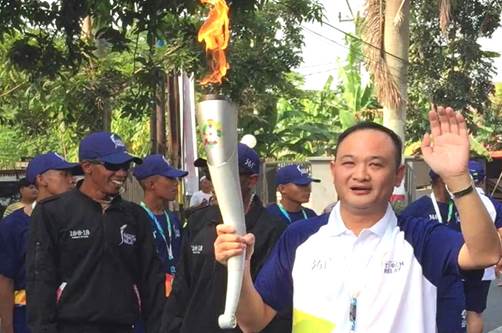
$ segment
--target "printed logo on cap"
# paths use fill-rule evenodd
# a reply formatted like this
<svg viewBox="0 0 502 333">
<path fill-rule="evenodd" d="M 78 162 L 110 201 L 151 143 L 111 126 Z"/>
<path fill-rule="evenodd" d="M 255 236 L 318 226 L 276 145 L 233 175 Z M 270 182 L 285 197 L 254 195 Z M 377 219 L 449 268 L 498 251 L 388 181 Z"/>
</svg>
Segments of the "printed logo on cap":
<svg viewBox="0 0 502 333">
<path fill-rule="evenodd" d="M 306 168 L 302 168 L 299 164 L 297 167 L 297 170 L 303 175 L 308 175 L 308 170 Z"/>
<path fill-rule="evenodd" d="M 115 147 L 115 148 L 124 147 L 125 147 L 125 145 L 121 139 L 114 134 L 111 134 L 110 138 L 113 143 L 114 143 Z"/>
<path fill-rule="evenodd" d="M 163 161 L 168 165 L 169 165 L 169 163 L 165 156 L 162 156 Z"/>
<path fill-rule="evenodd" d="M 244 166 L 245 164 L 248 168 L 253 169 L 254 169 L 255 165 L 255 162 L 252 161 L 248 158 L 247 157 L 244 163 Z"/>
</svg>

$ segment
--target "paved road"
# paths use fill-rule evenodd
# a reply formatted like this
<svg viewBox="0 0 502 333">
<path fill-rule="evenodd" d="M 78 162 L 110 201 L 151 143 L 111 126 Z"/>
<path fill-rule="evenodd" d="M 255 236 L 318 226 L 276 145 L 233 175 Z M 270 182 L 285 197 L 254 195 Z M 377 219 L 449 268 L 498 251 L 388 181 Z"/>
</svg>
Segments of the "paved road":
<svg viewBox="0 0 502 333">
<path fill-rule="evenodd" d="M 492 284 L 490 288 L 488 300 L 487 304 L 487 308 L 484 313 L 485 322 L 484 329 L 485 332 L 496 333 L 502 333 L 502 287 L 497 287 L 496 283 L 492 281 Z"/>
</svg>

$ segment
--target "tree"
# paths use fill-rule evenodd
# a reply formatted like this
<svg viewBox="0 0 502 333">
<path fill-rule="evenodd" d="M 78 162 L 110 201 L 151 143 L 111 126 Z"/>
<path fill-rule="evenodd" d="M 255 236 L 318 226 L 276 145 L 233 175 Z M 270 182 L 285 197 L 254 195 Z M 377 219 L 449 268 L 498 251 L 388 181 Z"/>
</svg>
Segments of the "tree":
<svg viewBox="0 0 502 333">
<path fill-rule="evenodd" d="M 114 113 L 140 122 L 153 108 L 158 82 L 167 76 L 182 70 L 195 73 L 197 79 L 207 70 L 202 45 L 197 44 L 195 37 L 207 11 L 195 1 L 179 1 L 132 0 L 126 1 L 84 0 L 77 2 L 64 1 L 49 3 L 44 1 L 10 2 L 0 9 L 0 17 L 5 23 L 0 29 L 3 51 L 2 58 L 3 70 L 0 75 L 0 98 L 4 123 L 10 126 L 20 125 L 27 130 L 27 139 L 44 137 L 48 130 L 63 125 L 75 140 L 90 131 L 102 128 L 103 100 Z M 300 24 L 306 20 L 320 20 L 322 7 L 314 0 L 283 0 L 239 1 L 231 1 L 232 14 L 232 37 L 229 52 L 231 71 L 221 87 L 197 88 L 203 92 L 217 91 L 228 95 L 240 106 L 241 126 L 246 132 L 253 132 L 266 125 L 269 117 L 275 114 L 278 93 L 285 93 L 294 88 L 287 79 L 287 73 L 301 62 L 300 52 L 303 41 Z M 105 55 L 96 57 L 96 44 L 80 37 L 82 19 L 90 15 L 96 23 L 95 41 L 104 44 Z M 40 145 L 37 149 L 47 149 Z"/>
<path fill-rule="evenodd" d="M 479 118 L 476 113 L 482 114 L 490 109 L 490 97 L 493 92 L 492 78 L 494 73 L 493 58 L 498 55 L 489 52 L 483 51 L 478 43 L 479 38 L 484 37 L 489 38 L 500 24 L 499 20 L 502 7 L 502 1 L 498 0 L 492 1 L 476 0 L 465 2 L 452 2 L 451 15 L 451 22 L 443 35 L 439 34 L 441 24 L 437 18 L 437 7 L 429 1 L 420 0 L 412 2 L 412 14 L 410 24 L 411 36 L 410 55 L 408 119 L 406 129 L 410 140 L 419 140 L 426 127 L 426 114 L 430 107 L 430 103 L 441 105 L 450 105 L 459 110 L 467 117 L 471 130 L 476 134 L 478 126 L 474 120 Z"/>
</svg>

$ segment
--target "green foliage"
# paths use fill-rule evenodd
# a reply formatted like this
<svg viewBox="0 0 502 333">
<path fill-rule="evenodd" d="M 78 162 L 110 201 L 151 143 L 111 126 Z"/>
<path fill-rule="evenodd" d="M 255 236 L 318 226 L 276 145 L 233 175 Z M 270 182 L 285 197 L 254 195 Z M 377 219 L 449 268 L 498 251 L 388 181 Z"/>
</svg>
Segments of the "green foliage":
<svg viewBox="0 0 502 333">
<path fill-rule="evenodd" d="M 278 109 L 277 118 L 270 120 L 273 127 L 272 133 L 257 132 L 258 142 L 261 143 L 260 134 L 267 137 L 263 139 L 267 156 L 273 156 L 278 159 L 302 159 L 308 156 L 329 156 L 333 154 L 337 139 L 340 133 L 360 120 L 368 120 L 379 121 L 378 115 L 375 111 L 378 107 L 371 83 L 364 85 L 361 78 L 362 59 L 361 42 L 356 39 L 347 37 L 346 42 L 349 49 L 348 55 L 339 72 L 340 82 L 337 87 L 332 89 L 334 78 L 330 76 L 321 91 L 297 91 L 295 95 L 290 95 L 282 97 L 277 104 Z M 291 81 L 296 87 L 302 83 L 300 78 L 291 75 Z"/>
<path fill-rule="evenodd" d="M 45 1 L 9 2 L 0 8 L 0 19 L 4 23 L 0 28 L 0 121 L 5 127 L 14 131 L 29 148 L 24 154 L 31 155 L 51 148 L 73 158 L 78 140 L 87 133 L 103 128 L 103 114 L 109 112 L 113 115 L 112 128 L 123 135 L 125 141 L 134 146 L 133 151 L 142 154 L 148 152 L 148 116 L 156 102 L 155 93 L 159 82 L 182 70 L 195 73 L 197 79 L 207 71 L 206 57 L 203 48 L 196 40 L 197 31 L 207 14 L 207 9 L 194 0 L 159 1 L 155 0 L 83 0 L 75 3 L 63 0 L 49 3 Z M 230 96 L 240 107 L 240 125 L 244 132 L 258 132 L 265 137 L 272 130 L 277 111 L 277 97 L 297 94 L 297 88 L 288 79 L 288 71 L 300 64 L 302 40 L 301 23 L 321 19 L 322 7 L 314 0 L 280 0 L 246 1 L 235 0 L 231 2 L 231 40 L 228 52 L 231 68 L 221 87 L 197 87 L 197 91 L 216 91 Z M 82 38 L 81 21 L 89 15 L 93 18 L 93 30 L 91 38 Z"/>
<path fill-rule="evenodd" d="M 418 140 L 425 131 L 427 124 L 427 113 L 431 102 L 441 105 L 449 105 L 458 110 L 464 110 L 464 114 L 468 119 L 471 130 L 475 133 L 479 130 L 472 113 L 478 113 L 482 114 L 490 108 L 490 96 L 493 92 L 493 85 L 491 81 L 494 72 L 493 59 L 498 54 L 482 51 L 477 41 L 482 37 L 490 37 L 498 26 L 502 7 L 502 0 L 489 1 L 479 0 L 464 2 L 453 1 L 452 15 L 453 21 L 448 29 L 447 36 L 441 36 L 440 33 L 437 3 L 425 0 L 411 1 L 410 39 L 409 98 L 406 131 L 408 137 L 411 141 Z"/>
</svg>

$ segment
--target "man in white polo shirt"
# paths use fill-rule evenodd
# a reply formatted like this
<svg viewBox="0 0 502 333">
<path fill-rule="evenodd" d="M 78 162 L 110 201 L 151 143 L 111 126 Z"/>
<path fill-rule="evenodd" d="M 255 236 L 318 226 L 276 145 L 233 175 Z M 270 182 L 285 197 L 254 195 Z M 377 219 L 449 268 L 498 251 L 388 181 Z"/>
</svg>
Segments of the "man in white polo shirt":
<svg viewBox="0 0 502 333">
<path fill-rule="evenodd" d="M 436 307 L 437 285 L 444 274 L 459 274 L 460 269 L 476 269 L 493 265 L 501 258 L 502 250 L 496 230 L 473 185 L 467 169 L 469 150 L 468 134 L 464 118 L 451 109 L 442 107 L 429 113 L 431 133 L 424 136 L 422 147 L 424 158 L 431 168 L 441 176 L 454 196 L 460 217 L 465 244 L 459 234 L 438 223 L 431 223 L 425 219 L 398 220 L 388 202 L 394 187 L 400 184 L 405 170 L 401 163 L 401 141 L 395 133 L 382 126 L 372 123 L 361 123 L 340 134 L 334 161 L 331 166 L 335 185 L 340 201 L 330 214 L 310 219 L 309 223 L 293 224 L 284 233 L 253 285 L 247 261 L 237 317 L 239 325 L 244 331 L 259 331 L 279 312 L 290 310 L 293 314 L 293 333 L 315 332 L 436 333 Z M 215 254 L 218 261 L 224 263 L 232 256 L 241 254 L 247 246 L 247 260 L 253 253 L 254 235 L 236 236 L 231 226 L 219 225 L 217 229 L 218 237 L 215 243 Z"/>
</svg>

